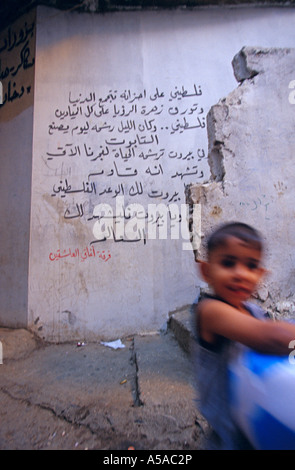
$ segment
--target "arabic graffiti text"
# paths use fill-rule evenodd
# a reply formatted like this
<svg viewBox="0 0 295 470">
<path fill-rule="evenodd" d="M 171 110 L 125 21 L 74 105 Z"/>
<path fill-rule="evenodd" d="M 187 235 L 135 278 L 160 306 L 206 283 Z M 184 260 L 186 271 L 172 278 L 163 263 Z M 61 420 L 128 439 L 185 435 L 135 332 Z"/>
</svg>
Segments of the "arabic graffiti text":
<svg viewBox="0 0 295 470">
<path fill-rule="evenodd" d="M 95 258 L 102 261 L 107 262 L 111 257 L 110 250 L 100 250 L 102 251 L 96 250 L 93 246 L 87 247 L 81 251 L 79 248 L 71 249 L 72 248 L 61 250 L 59 249 L 55 252 L 51 252 L 49 255 L 49 261 L 55 261 L 66 258 L 74 258 L 82 262 L 86 261 L 86 260 Z"/>
</svg>

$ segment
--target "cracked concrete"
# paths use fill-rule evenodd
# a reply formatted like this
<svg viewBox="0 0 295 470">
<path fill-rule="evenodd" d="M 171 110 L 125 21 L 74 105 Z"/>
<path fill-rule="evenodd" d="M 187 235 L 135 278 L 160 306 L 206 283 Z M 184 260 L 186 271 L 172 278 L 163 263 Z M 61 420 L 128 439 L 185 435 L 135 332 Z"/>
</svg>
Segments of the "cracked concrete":
<svg viewBox="0 0 295 470">
<path fill-rule="evenodd" d="M 0 367 L 0 421 L 0 449 L 102 449 L 123 450 L 132 445 L 136 449 L 161 450 L 199 449 L 206 423 L 196 409 L 193 382 L 193 367 L 191 359 L 180 347 L 170 331 L 165 335 L 136 336 L 122 340 L 126 348 L 114 350 L 99 343 L 91 343 L 78 347 L 76 343 L 58 344 L 42 343 L 26 330 L 0 329 L 0 340 L 3 346 L 3 363 Z"/>
</svg>

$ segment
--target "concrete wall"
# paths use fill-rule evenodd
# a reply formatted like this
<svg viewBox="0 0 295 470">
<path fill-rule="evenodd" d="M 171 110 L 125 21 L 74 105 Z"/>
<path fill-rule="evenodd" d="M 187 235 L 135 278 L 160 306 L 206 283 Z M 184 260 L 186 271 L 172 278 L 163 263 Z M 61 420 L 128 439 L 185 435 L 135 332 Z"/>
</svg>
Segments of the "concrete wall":
<svg viewBox="0 0 295 470">
<path fill-rule="evenodd" d="M 254 297 L 275 314 L 294 316 L 295 282 L 294 236 L 295 224 L 294 199 L 295 201 L 294 144 L 295 109 L 294 105 L 295 49 L 268 49 L 247 47 L 242 49 L 233 59 L 234 75 L 241 84 L 227 96 L 212 107 L 208 115 L 209 161 L 211 172 L 211 182 L 203 185 L 193 185 L 186 194 L 191 203 L 202 203 L 202 233 L 210 233 L 213 227 L 224 221 L 237 220 L 249 223 L 260 230 L 264 236 L 266 248 L 265 264 L 269 272 Z M 200 258 L 205 256 L 204 245 L 194 254 Z"/>
<path fill-rule="evenodd" d="M 168 313 L 190 303 L 199 289 L 200 280 L 187 237 L 186 212 L 181 212 L 185 199 L 185 186 L 196 181 L 204 182 L 211 176 L 207 158 L 207 129 L 205 117 L 213 104 L 232 90 L 236 83 L 230 64 L 233 55 L 246 44 L 267 47 L 292 47 L 295 43 L 294 19 L 295 11 L 291 8 L 258 8 L 124 12 L 102 15 L 73 13 L 38 7 L 37 12 L 33 136 L 33 148 L 28 295 L 28 326 L 47 340 L 57 340 L 102 338 L 109 339 L 128 334 L 157 330 L 167 321 Z M 108 218 L 101 221 L 97 208 L 98 204 L 107 204 Z M 17 290 L 12 282 L 7 280 L 7 296 L 15 297 Z M 153 240 L 148 228 L 165 229 L 166 221 L 168 228 Z M 152 204 L 163 204 L 160 217 L 154 214 Z M 5 272 L 17 272 L 12 262 Z M 109 237 L 113 229 L 118 230 L 116 239 Z M 29 192 L 24 191 L 24 201 L 28 199 Z M 10 135 L 17 124 L 13 120 Z M 7 142 L 7 153 L 12 150 Z M 7 203 L 12 199 L 6 194 Z M 9 246 L 13 247 L 12 237 Z"/>
<path fill-rule="evenodd" d="M 28 280 L 31 190 L 32 148 L 34 78 L 35 42 L 35 13 L 34 11 L 19 20 L 1 33 L 0 38 L 0 77 L 3 87 L 3 101 L 0 105 L 0 219 L 0 322 L 1 326 L 14 327 L 27 326 L 28 318 Z"/>
</svg>

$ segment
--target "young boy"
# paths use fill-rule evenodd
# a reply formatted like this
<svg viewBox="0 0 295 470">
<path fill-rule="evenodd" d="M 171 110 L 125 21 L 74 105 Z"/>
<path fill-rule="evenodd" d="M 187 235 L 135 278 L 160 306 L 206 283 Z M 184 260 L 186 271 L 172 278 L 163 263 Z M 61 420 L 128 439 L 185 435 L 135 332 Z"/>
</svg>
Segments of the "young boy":
<svg viewBox="0 0 295 470">
<path fill-rule="evenodd" d="M 295 339 L 295 326 L 286 322 L 275 322 L 270 320 L 262 309 L 253 303 L 246 302 L 254 291 L 265 271 L 261 264 L 263 252 L 263 244 L 259 233 L 251 227 L 242 223 L 233 223 L 224 225 L 214 232 L 208 240 L 206 261 L 200 261 L 200 267 L 203 278 L 211 287 L 214 295 L 207 295 L 198 303 L 194 305 L 197 342 L 196 367 L 197 381 L 200 403 L 200 410 L 211 426 L 212 431 L 207 448 L 212 449 L 251 449 L 250 445 L 232 420 L 229 408 L 227 372 L 228 362 L 231 354 L 236 353 L 241 344 L 261 352 L 279 355 L 286 355 L 290 353 L 289 342 Z"/>
</svg>

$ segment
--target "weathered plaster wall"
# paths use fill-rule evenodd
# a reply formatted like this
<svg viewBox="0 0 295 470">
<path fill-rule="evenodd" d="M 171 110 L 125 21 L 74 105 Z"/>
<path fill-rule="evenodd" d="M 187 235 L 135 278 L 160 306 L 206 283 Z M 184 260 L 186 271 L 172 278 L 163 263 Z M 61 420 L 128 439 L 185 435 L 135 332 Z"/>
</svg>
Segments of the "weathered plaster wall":
<svg viewBox="0 0 295 470">
<path fill-rule="evenodd" d="M 0 79 L 3 85 L 3 101 L 0 107 L 0 241 L 0 325 L 8 327 L 20 327 L 27 326 L 28 318 L 28 275 L 31 197 L 32 145 L 33 116 L 34 74 L 35 42 L 35 10 L 28 14 L 3 31 L 0 36 Z"/>
<path fill-rule="evenodd" d="M 247 42 L 275 45 L 280 39 L 281 43 L 295 44 L 295 34 L 291 17 L 295 12 L 243 9 L 239 10 L 148 12 L 125 12 L 102 16 L 64 13 L 39 7 L 38 11 L 36 52 L 32 204 L 29 292 L 29 325 L 49 340 L 98 337 L 113 338 L 132 333 L 157 330 L 165 324 L 169 312 L 190 303 L 196 294 L 199 282 L 192 252 L 183 250 L 182 239 L 149 239 L 140 222 L 150 220 L 149 204 L 184 203 L 184 187 L 198 178 L 201 182 L 209 178 L 209 168 L 203 150 L 207 148 L 207 135 L 204 118 L 213 103 L 233 89 L 235 81 L 230 66 L 231 57 Z M 102 227 L 94 209 L 99 203 L 111 205 L 114 214 L 118 197 L 124 197 L 124 208 L 133 203 L 143 205 L 146 216 L 130 228 L 137 242 L 108 238 L 109 219 Z M 110 232 L 121 224 L 128 225 L 128 215 L 121 210 L 111 221 Z M 93 230 L 95 225 L 105 231 L 96 243 Z M 280 14 L 280 34 L 273 32 Z M 100 258 L 102 251 L 107 255 L 107 262 Z M 255 195 L 261 197 L 259 190 Z"/>
<path fill-rule="evenodd" d="M 170 229 L 165 239 L 144 237 L 148 217 L 160 230 L 163 220 L 147 212 L 149 204 L 172 204 L 180 211 L 185 199 L 185 186 L 191 182 L 208 180 L 210 173 L 207 157 L 207 133 L 205 117 L 211 106 L 236 86 L 230 63 L 233 56 L 244 44 L 260 44 L 265 47 L 295 47 L 294 9 L 255 8 L 173 11 L 119 12 L 105 15 L 73 13 L 38 7 L 37 12 L 35 67 L 25 69 L 34 73 L 34 98 L 29 107 L 10 119 L 3 106 L 1 110 L 1 171 L 2 194 L 1 209 L 5 224 L 1 226 L 4 242 L 1 257 L 3 306 L 0 319 L 2 324 L 13 326 L 26 323 L 41 336 L 52 341 L 73 339 L 110 338 L 160 329 L 167 320 L 169 312 L 190 303 L 197 293 L 200 283 L 192 253 L 184 249 L 186 213 L 168 214 Z M 94 208 L 102 202 L 116 211 L 117 196 L 124 197 L 124 207 L 139 214 L 137 222 L 119 205 L 119 214 L 101 222 Z M 113 229 L 123 225 L 127 238 L 107 239 L 94 236 L 94 225 L 107 235 L 110 219 Z M 180 239 L 170 236 L 176 225 Z M 5 34 L 1 33 L 0 49 L 5 43 Z M 24 55 L 22 64 L 32 59 Z M 2 51 L 1 68 L 5 67 Z"/>
<path fill-rule="evenodd" d="M 295 268 L 294 245 L 295 215 L 294 205 L 295 197 L 295 182 L 294 161 L 295 139 L 294 135 L 295 117 L 294 94 L 295 60 L 295 50 L 287 48 L 279 49 L 267 49 L 255 47 L 245 47 L 233 58 L 233 68 L 236 79 L 240 82 L 239 86 L 226 97 L 213 106 L 207 116 L 209 145 L 208 158 L 212 176 L 208 183 L 201 185 L 192 185 L 186 194 L 189 202 L 202 204 L 202 234 L 209 233 L 214 226 L 226 221 L 237 220 L 249 223 L 260 230 L 265 238 L 266 250 L 265 263 L 269 273 L 259 288 L 256 296 L 265 306 L 275 313 L 294 314 L 295 284 Z M 204 243 L 195 254 L 196 258 L 204 256 Z"/>
</svg>

